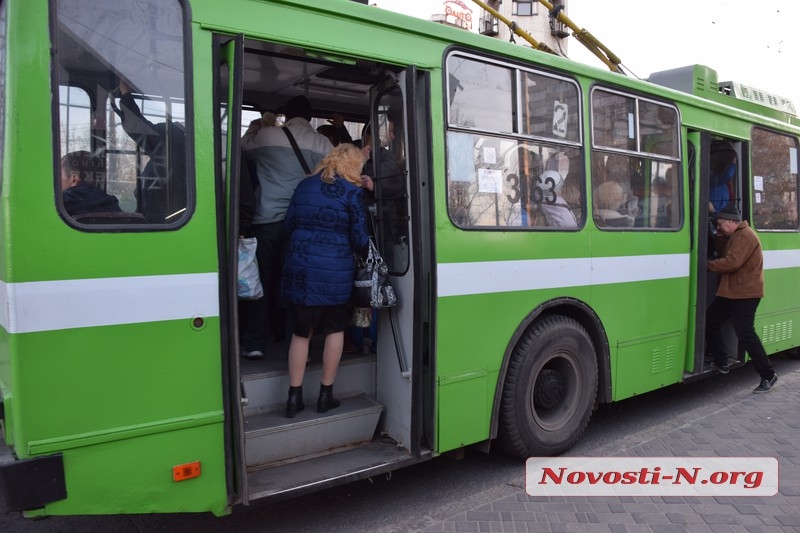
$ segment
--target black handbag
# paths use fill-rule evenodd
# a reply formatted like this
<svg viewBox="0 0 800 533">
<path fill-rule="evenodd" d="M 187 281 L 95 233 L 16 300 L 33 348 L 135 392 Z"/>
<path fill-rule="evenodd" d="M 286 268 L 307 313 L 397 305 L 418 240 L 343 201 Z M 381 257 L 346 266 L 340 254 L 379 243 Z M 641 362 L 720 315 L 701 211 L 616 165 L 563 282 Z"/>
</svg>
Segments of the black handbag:
<svg viewBox="0 0 800 533">
<path fill-rule="evenodd" d="M 390 283 L 388 268 L 378 251 L 371 237 L 366 259 L 357 259 L 353 290 L 351 296 L 351 304 L 355 307 L 387 308 L 397 305 L 398 301 L 394 290 Z"/>
</svg>

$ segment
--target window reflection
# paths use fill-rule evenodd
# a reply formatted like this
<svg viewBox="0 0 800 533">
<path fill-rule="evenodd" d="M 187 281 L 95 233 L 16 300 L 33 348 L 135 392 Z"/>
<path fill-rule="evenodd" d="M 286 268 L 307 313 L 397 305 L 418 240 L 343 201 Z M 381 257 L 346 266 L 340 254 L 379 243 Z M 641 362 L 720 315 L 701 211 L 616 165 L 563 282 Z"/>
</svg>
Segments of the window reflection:
<svg viewBox="0 0 800 533">
<path fill-rule="evenodd" d="M 798 184 L 798 148 L 796 139 L 788 136 L 756 128 L 753 132 L 752 143 L 752 151 L 754 226 L 761 230 L 798 230 L 798 200 L 797 196 Z"/>
<path fill-rule="evenodd" d="M 510 69 L 457 56 L 451 56 L 448 61 L 449 123 L 459 126 L 501 132 L 514 132 L 512 111 L 513 97 L 513 71 Z"/>
</svg>

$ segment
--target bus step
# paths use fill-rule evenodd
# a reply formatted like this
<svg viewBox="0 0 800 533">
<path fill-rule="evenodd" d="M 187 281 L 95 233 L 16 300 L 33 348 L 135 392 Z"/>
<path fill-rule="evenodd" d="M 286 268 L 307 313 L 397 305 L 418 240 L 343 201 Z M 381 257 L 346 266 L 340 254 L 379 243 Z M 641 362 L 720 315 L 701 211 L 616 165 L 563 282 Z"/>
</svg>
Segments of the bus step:
<svg viewBox="0 0 800 533">
<path fill-rule="evenodd" d="M 376 438 L 369 444 L 339 452 L 334 455 L 315 457 L 303 461 L 285 464 L 266 469 L 247 471 L 247 489 L 249 501 L 275 501 L 308 493 L 357 480 L 379 475 L 404 466 L 409 466 L 431 458 L 431 451 L 423 451 L 418 457 L 414 457 L 408 450 Z"/>
<path fill-rule="evenodd" d="M 243 388 L 250 403 L 243 406 L 244 419 L 278 410 L 285 407 L 289 385 L 288 370 L 284 356 L 278 367 L 275 362 L 278 358 L 271 358 L 267 361 L 246 361 L 250 366 L 243 370 Z M 334 397 L 347 397 L 365 394 L 375 397 L 375 355 L 349 354 L 344 356 L 338 370 L 334 387 Z M 315 409 L 319 384 L 321 380 L 321 363 L 314 361 L 306 367 L 304 394 L 307 401 L 313 400 Z M 269 369 L 267 365 L 274 365 Z"/>
<path fill-rule="evenodd" d="M 285 407 L 266 413 L 245 418 L 245 451 L 247 467 L 258 469 L 282 463 L 297 461 L 327 454 L 363 445 L 372 441 L 383 408 L 381 404 L 363 395 L 348 397 L 336 397 L 342 401 L 340 406 L 323 414 L 316 412 L 316 395 L 312 398 L 306 398 L 306 408 L 293 419 L 285 418 Z"/>
</svg>

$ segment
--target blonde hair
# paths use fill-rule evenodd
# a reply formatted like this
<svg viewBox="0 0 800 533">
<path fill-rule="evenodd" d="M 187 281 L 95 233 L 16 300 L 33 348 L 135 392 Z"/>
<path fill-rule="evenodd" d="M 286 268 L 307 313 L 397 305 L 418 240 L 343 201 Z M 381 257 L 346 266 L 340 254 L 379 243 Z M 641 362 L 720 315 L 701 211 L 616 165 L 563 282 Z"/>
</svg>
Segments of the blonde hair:
<svg viewBox="0 0 800 533">
<path fill-rule="evenodd" d="M 364 162 L 364 157 L 360 149 L 354 145 L 349 143 L 342 143 L 332 149 L 330 153 L 324 157 L 314 172 L 321 172 L 321 176 L 322 180 L 328 183 L 333 183 L 337 175 L 354 185 L 361 185 L 361 173 Z"/>
</svg>

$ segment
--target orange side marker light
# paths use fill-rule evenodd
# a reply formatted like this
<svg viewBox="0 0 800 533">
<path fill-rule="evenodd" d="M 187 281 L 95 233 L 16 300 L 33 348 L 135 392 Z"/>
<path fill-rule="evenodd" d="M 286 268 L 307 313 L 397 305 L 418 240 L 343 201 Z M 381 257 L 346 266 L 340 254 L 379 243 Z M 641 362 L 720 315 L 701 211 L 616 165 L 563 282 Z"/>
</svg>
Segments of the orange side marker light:
<svg viewBox="0 0 800 533">
<path fill-rule="evenodd" d="M 189 463 L 173 466 L 173 480 L 176 482 L 187 480 L 193 478 L 199 477 L 201 473 L 200 461 L 195 461 Z"/>
</svg>

